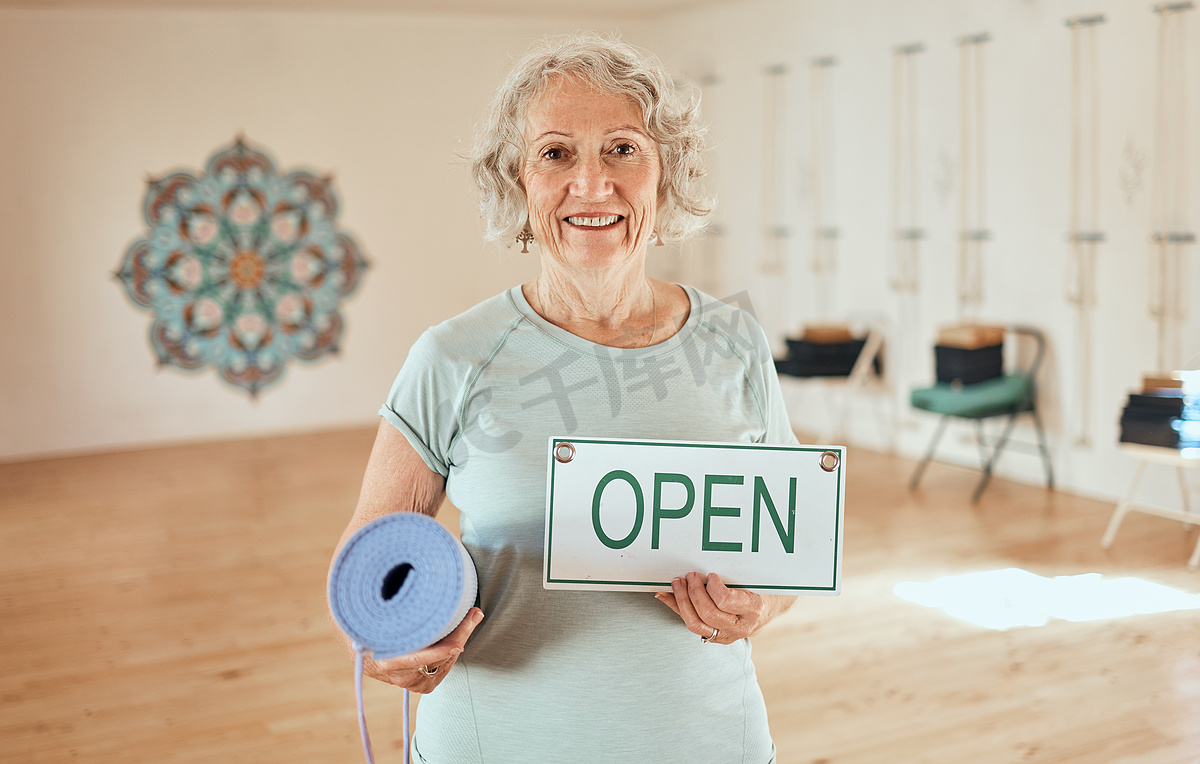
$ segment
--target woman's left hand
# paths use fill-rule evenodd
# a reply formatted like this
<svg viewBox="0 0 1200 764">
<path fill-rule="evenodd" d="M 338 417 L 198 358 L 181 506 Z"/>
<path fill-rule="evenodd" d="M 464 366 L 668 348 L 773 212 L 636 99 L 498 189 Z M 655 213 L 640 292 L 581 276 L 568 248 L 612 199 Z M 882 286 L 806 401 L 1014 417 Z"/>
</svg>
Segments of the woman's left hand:
<svg viewBox="0 0 1200 764">
<path fill-rule="evenodd" d="M 741 589 L 731 589 L 725 586 L 717 574 L 711 573 L 706 578 L 695 572 L 690 572 L 686 576 L 672 580 L 672 593 L 658 593 L 654 596 L 672 609 L 680 617 L 691 632 L 713 643 L 730 644 L 740 639 L 752 636 L 776 616 L 789 608 L 797 597 L 786 595 L 762 595 Z"/>
</svg>

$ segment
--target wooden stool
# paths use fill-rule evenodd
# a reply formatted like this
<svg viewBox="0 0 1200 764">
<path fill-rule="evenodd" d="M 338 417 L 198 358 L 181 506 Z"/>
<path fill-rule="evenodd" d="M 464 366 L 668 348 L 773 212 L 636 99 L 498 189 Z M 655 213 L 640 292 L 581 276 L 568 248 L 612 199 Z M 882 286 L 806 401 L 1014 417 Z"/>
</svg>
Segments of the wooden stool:
<svg viewBox="0 0 1200 764">
<path fill-rule="evenodd" d="M 1185 452 L 1178 449 L 1120 442 L 1120 449 L 1139 460 L 1130 485 L 1125 495 L 1115 508 L 1106 531 L 1100 543 L 1102 548 L 1109 549 L 1120 525 L 1126 514 L 1133 511 L 1181 521 L 1186 525 L 1200 525 L 1200 512 L 1191 512 L 1185 468 L 1200 468 L 1200 454 L 1184 456 Z M 1133 497 L 1147 465 L 1151 461 L 1175 467 L 1182 496 L 1182 509 L 1178 509 L 1135 501 Z M 1200 564 L 1200 538 L 1188 562 L 1189 568 L 1196 569 Z"/>
</svg>

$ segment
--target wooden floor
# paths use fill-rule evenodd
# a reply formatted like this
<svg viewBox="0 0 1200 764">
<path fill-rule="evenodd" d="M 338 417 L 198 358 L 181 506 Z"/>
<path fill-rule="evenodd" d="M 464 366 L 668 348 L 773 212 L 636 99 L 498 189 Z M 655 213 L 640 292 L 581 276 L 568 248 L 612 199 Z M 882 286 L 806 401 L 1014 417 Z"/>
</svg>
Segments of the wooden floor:
<svg viewBox="0 0 1200 764">
<path fill-rule="evenodd" d="M 354 503 L 373 432 L 352 431 L 0 465 L 0 762 L 360 762 L 350 665 L 335 641 L 326 615 L 324 587 L 329 556 Z M 1139 577 L 1191 592 L 1200 591 L 1200 576 L 1184 566 L 1195 537 L 1178 523 L 1131 514 L 1109 553 L 1097 547 L 1112 506 L 997 480 L 974 509 L 966 503 L 975 477 L 967 471 L 934 464 L 916 496 L 904 490 L 912 462 L 855 449 L 849 453 L 843 595 L 805 598 L 755 640 L 755 653 L 782 764 L 1059 762 L 1173 764 L 1200 762 L 1200 616 L 1192 612 L 991 631 L 900 599 L 892 592 L 895 583 L 1016 566 L 1044 576 L 1090 573 Z M 380 764 L 400 760 L 400 692 L 369 682 L 367 701 Z"/>
</svg>

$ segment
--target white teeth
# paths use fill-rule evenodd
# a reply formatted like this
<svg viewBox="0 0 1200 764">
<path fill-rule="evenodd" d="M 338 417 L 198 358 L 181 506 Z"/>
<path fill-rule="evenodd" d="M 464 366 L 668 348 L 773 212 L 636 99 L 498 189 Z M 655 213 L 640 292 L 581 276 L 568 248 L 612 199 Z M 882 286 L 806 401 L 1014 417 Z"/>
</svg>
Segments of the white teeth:
<svg viewBox="0 0 1200 764">
<path fill-rule="evenodd" d="M 596 217 L 568 217 L 566 221 L 574 225 L 597 227 L 613 224 L 617 222 L 620 218 L 617 214 L 612 216 Z"/>
</svg>

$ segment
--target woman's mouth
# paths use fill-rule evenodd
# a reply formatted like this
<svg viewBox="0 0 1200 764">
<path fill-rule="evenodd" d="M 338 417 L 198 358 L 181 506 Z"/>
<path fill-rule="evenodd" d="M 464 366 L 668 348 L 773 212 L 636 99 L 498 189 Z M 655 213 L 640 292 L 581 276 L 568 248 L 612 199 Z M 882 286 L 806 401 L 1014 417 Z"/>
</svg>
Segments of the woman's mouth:
<svg viewBox="0 0 1200 764">
<path fill-rule="evenodd" d="M 604 215 L 602 216 L 570 216 L 566 218 L 566 222 L 576 226 L 591 227 L 601 227 L 615 224 L 621 220 L 623 216 L 617 215 Z"/>
</svg>

